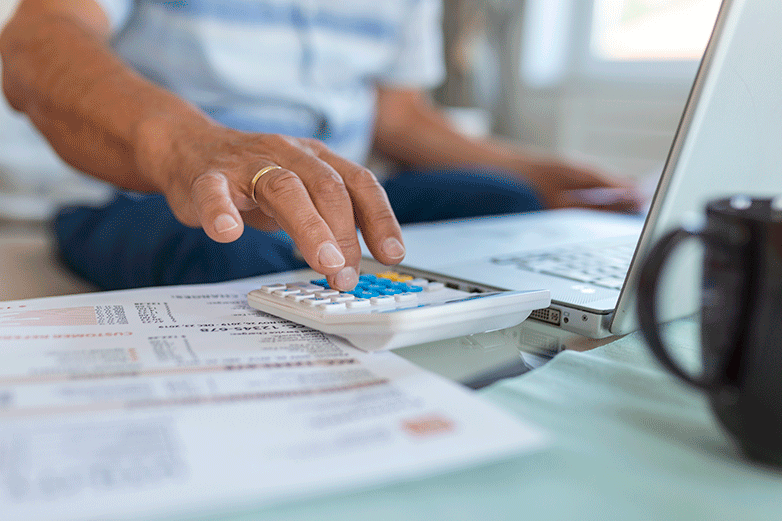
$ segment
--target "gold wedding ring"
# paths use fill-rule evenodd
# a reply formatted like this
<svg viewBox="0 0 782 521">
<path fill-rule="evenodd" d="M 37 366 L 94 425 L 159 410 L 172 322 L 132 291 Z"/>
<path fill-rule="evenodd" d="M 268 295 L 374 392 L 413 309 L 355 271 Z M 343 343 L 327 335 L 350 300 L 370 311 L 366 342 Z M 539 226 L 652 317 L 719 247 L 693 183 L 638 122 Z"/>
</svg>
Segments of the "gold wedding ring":
<svg viewBox="0 0 782 521">
<path fill-rule="evenodd" d="M 251 182 L 250 191 L 252 200 L 257 204 L 259 204 L 256 198 L 255 190 L 257 183 L 263 175 L 273 170 L 279 169 L 283 168 L 277 165 L 276 165 L 271 165 L 261 169 L 261 170 L 256 173 Z"/>
</svg>

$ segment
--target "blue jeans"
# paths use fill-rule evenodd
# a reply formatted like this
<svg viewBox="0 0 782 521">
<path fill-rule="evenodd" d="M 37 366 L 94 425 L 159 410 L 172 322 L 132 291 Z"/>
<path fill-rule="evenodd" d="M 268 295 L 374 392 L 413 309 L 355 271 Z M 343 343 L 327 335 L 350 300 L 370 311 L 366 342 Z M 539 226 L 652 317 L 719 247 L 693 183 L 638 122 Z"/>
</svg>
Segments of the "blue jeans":
<svg viewBox="0 0 782 521">
<path fill-rule="evenodd" d="M 159 195 L 132 197 L 119 193 L 114 200 L 102 207 L 75 207 L 62 210 L 55 218 L 54 226 L 60 257 L 74 272 L 102 289 L 118 289 L 165 285 L 217 282 L 300 268 L 306 265 L 295 255 L 292 241 L 283 233 L 262 232 L 248 227 L 237 241 L 225 244 L 214 242 L 200 229 L 188 228 L 176 220 L 163 197 Z M 384 185 L 395 213 L 402 224 L 531 211 L 543 209 L 540 199 L 530 187 L 489 171 L 449 171 L 403 172 L 388 180 Z"/>
</svg>

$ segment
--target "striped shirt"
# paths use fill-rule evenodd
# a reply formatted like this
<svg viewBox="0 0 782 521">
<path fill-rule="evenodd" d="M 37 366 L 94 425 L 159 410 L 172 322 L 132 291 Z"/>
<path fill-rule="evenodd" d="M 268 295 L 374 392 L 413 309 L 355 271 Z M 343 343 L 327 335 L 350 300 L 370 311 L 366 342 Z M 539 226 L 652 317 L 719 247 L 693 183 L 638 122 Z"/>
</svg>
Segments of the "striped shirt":
<svg viewBox="0 0 782 521">
<path fill-rule="evenodd" d="M 98 0 L 111 20 L 116 52 L 140 73 L 202 109 L 220 123 L 240 130 L 319 138 L 344 157 L 360 163 L 366 161 L 371 144 L 377 85 L 430 89 L 443 79 L 441 25 L 442 6 L 439 0 Z"/>
</svg>

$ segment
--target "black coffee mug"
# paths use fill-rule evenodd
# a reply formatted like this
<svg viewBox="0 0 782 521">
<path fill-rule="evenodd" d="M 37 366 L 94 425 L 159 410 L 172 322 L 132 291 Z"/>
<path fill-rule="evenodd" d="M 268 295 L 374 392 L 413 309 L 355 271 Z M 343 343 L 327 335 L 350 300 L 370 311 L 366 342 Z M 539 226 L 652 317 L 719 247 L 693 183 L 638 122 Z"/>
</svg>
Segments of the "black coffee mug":
<svg viewBox="0 0 782 521">
<path fill-rule="evenodd" d="M 664 236 L 651 250 L 644 264 L 639 280 L 637 311 L 641 330 L 651 350 L 664 367 L 689 384 L 706 392 L 716 417 L 750 457 L 782 466 L 782 199 L 753 199 L 737 195 L 732 198 L 713 201 L 707 205 L 705 226 L 699 230 L 676 229 Z M 659 277 L 668 255 L 682 242 L 692 238 L 702 241 L 704 248 L 701 330 L 702 372 L 698 375 L 687 373 L 672 357 L 662 341 L 658 326 L 656 303 Z"/>
</svg>

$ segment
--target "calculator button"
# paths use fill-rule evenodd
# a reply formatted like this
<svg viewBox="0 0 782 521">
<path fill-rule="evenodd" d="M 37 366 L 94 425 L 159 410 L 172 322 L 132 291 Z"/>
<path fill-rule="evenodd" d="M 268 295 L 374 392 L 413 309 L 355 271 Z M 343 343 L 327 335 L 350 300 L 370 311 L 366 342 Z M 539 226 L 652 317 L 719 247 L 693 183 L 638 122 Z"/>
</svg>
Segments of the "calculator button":
<svg viewBox="0 0 782 521">
<path fill-rule="evenodd" d="M 335 290 L 324 290 L 326 291 L 321 291 L 315 292 L 315 295 L 320 298 L 325 298 L 339 295 L 340 292 Z"/>
<path fill-rule="evenodd" d="M 303 292 L 307 292 L 322 291 L 323 287 L 317 285 L 306 283 L 290 283 L 286 285 L 288 289 L 298 289 Z"/>
<path fill-rule="evenodd" d="M 423 287 L 429 284 L 429 281 L 425 279 L 420 278 L 416 278 L 407 282 L 408 285 L 419 287 Z"/>
<path fill-rule="evenodd" d="M 441 290 L 445 287 L 443 283 L 439 282 L 431 282 L 423 289 L 428 292 Z"/>
<path fill-rule="evenodd" d="M 407 292 L 417 293 L 423 291 L 423 287 L 418 285 L 412 285 L 407 288 Z"/>
<path fill-rule="evenodd" d="M 309 299 L 313 299 L 316 297 L 312 294 L 306 294 L 298 293 L 296 294 L 291 294 L 286 296 L 285 298 L 291 300 L 295 302 L 299 302 L 302 300 Z"/>
<path fill-rule="evenodd" d="M 403 282 L 408 281 L 413 279 L 413 277 L 409 275 L 402 274 L 395 272 L 390 271 L 388 272 L 384 272 L 376 274 L 378 278 L 385 279 L 396 282 Z"/>
<path fill-rule="evenodd" d="M 297 289 L 281 289 L 283 290 L 278 290 L 273 292 L 272 294 L 276 296 L 282 297 L 286 297 L 289 295 L 297 294 L 301 292 L 301 290 Z"/>
<path fill-rule="evenodd" d="M 306 299 L 299 302 L 307 306 L 314 307 L 316 307 L 320 305 L 327 304 L 331 303 L 331 300 L 327 299 L 321 299 L 316 298 L 312 299 Z"/>
<path fill-rule="evenodd" d="M 286 284 L 273 284 L 271 285 L 261 286 L 261 291 L 265 293 L 271 293 L 275 291 L 282 290 L 286 288 Z"/>
<path fill-rule="evenodd" d="M 318 305 L 317 309 L 326 313 L 331 313 L 339 311 L 344 310 L 346 307 L 345 303 L 341 302 L 328 302 L 330 303 Z"/>
<path fill-rule="evenodd" d="M 396 303 L 394 297 L 390 296 L 380 296 L 376 297 L 371 297 L 370 301 L 372 305 L 388 305 Z"/>
<path fill-rule="evenodd" d="M 329 286 L 327 281 L 324 277 L 323 279 L 319 279 L 310 281 L 313 285 L 316 285 L 324 288 L 328 288 Z"/>
<path fill-rule="evenodd" d="M 348 309 L 360 309 L 367 308 L 371 307 L 371 302 L 367 299 L 357 299 L 355 300 L 349 301 L 345 303 Z"/>
<path fill-rule="evenodd" d="M 395 295 L 395 300 L 398 302 L 407 302 L 416 301 L 417 299 L 417 294 L 413 293 L 401 293 L 403 294 L 399 294 Z"/>
<path fill-rule="evenodd" d="M 354 295 L 348 294 L 339 294 L 339 295 L 331 297 L 329 298 L 333 302 L 345 302 L 357 299 Z"/>
</svg>

